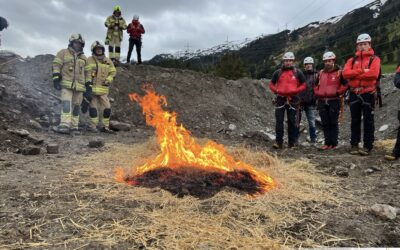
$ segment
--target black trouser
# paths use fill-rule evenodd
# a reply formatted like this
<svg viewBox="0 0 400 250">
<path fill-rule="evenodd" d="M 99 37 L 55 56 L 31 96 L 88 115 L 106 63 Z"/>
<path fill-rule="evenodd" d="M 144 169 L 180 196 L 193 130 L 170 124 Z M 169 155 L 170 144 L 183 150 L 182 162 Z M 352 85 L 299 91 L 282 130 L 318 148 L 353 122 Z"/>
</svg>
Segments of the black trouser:
<svg viewBox="0 0 400 250">
<path fill-rule="evenodd" d="M 397 134 L 397 138 L 395 146 L 393 150 L 393 155 L 397 157 L 400 157 L 400 126 L 399 126 Z M 398 112 L 398 119 L 400 123 L 400 109 Z"/>
<path fill-rule="evenodd" d="M 338 123 L 340 111 L 340 99 L 335 99 L 333 100 L 318 100 L 318 105 L 317 105 L 322 124 L 325 141 L 325 145 L 337 147 L 338 143 L 339 128 Z"/>
<path fill-rule="evenodd" d="M 363 140 L 365 149 L 370 150 L 373 148 L 374 138 L 374 132 L 375 128 L 374 123 L 375 94 L 368 93 L 357 95 L 351 91 L 349 98 L 349 102 L 351 114 L 351 146 L 358 146 L 361 139 L 361 122 L 363 117 L 364 133 Z"/>
<path fill-rule="evenodd" d="M 141 56 L 141 52 L 142 42 L 140 38 L 134 38 L 130 37 L 129 40 L 129 46 L 127 58 L 127 62 L 130 63 L 131 56 L 134 45 L 136 46 L 137 58 L 138 65 L 142 63 Z"/>
<path fill-rule="evenodd" d="M 288 145 L 292 145 L 296 142 L 297 138 L 297 128 L 298 124 L 297 119 L 297 114 L 299 110 L 299 102 L 297 97 L 292 97 L 292 99 L 288 102 L 286 97 L 278 96 L 276 100 L 275 114 L 276 122 L 276 142 L 279 144 L 283 144 L 284 128 L 284 123 L 285 111 L 286 109 L 288 124 Z"/>
</svg>

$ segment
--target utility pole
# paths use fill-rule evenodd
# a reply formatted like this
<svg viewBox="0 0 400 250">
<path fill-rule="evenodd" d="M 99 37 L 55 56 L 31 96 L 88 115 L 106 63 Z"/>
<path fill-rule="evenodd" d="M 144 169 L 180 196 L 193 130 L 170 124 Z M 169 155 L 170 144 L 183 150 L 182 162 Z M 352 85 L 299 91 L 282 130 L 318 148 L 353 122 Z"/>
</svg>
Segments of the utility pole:
<svg viewBox="0 0 400 250">
<path fill-rule="evenodd" d="M 187 45 L 185 47 L 185 56 L 188 57 L 189 56 L 190 48 L 189 42 L 187 42 Z"/>
</svg>

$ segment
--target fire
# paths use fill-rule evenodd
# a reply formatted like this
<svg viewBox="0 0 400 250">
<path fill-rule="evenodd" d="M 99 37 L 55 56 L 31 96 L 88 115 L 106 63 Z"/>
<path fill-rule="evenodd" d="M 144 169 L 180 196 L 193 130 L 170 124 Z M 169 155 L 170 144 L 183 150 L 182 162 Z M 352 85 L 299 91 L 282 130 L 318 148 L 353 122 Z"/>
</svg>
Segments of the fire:
<svg viewBox="0 0 400 250">
<path fill-rule="evenodd" d="M 189 131 L 182 126 L 184 125 L 178 125 L 176 119 L 178 115 L 174 112 L 169 112 L 162 109 L 167 106 L 167 101 L 165 97 L 156 94 L 150 85 L 146 85 L 143 89 L 146 93 L 143 97 L 134 93 L 129 95 L 130 99 L 138 103 L 142 108 L 146 120 L 146 124 L 154 127 L 158 143 L 161 151 L 154 159 L 150 160 L 142 166 L 138 167 L 134 170 L 134 175 L 139 176 L 151 171 L 162 168 L 175 169 L 189 167 L 197 169 L 202 171 L 224 173 L 243 172 L 247 172 L 257 183 L 261 187 L 258 193 L 262 193 L 276 186 L 275 181 L 270 177 L 264 174 L 257 172 L 252 166 L 240 161 L 235 160 L 232 156 L 227 153 L 223 145 L 218 144 L 212 141 L 208 141 L 204 146 L 199 145 L 191 136 Z M 115 178 L 119 181 L 134 185 L 137 184 L 133 181 L 128 179 L 122 169 L 117 169 Z"/>
</svg>

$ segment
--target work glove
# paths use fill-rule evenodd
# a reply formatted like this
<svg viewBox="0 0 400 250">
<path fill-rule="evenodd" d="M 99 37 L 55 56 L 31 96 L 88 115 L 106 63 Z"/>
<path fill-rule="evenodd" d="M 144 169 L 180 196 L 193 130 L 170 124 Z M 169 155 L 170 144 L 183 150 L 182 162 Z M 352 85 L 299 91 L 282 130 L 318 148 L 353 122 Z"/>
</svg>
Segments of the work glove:
<svg viewBox="0 0 400 250">
<path fill-rule="evenodd" d="M 53 76 L 53 84 L 55 89 L 57 90 L 61 90 L 62 86 L 61 88 L 61 83 L 62 75 L 59 73 L 54 73 Z"/>
<path fill-rule="evenodd" d="M 85 83 L 86 92 L 84 93 L 89 93 L 87 94 L 91 96 L 92 94 L 92 82 L 89 81 Z"/>
<path fill-rule="evenodd" d="M 89 101 L 85 96 L 86 93 L 84 93 L 84 97 L 81 104 L 81 110 L 83 114 L 86 114 L 89 108 L 90 99 Z"/>
</svg>

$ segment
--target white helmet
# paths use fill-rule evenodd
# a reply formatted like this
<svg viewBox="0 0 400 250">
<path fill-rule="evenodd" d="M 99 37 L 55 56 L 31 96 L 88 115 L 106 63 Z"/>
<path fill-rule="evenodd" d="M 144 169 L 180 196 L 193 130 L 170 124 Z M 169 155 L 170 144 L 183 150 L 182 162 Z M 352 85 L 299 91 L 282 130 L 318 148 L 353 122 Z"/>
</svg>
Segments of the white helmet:
<svg viewBox="0 0 400 250">
<path fill-rule="evenodd" d="M 85 42 L 81 34 L 77 33 L 78 34 L 72 34 L 69 39 L 70 44 L 75 41 L 77 41 L 81 43 L 83 48 L 85 44 Z"/>
<path fill-rule="evenodd" d="M 99 41 L 95 41 L 91 46 L 91 51 L 94 53 L 95 48 L 100 48 L 103 50 L 103 54 L 105 52 L 105 48 L 104 45 L 102 45 Z"/>
<path fill-rule="evenodd" d="M 330 60 L 335 60 L 336 58 L 336 56 L 333 52 L 329 51 L 327 53 L 326 51 L 323 55 L 323 61 Z"/>
<path fill-rule="evenodd" d="M 314 64 L 314 59 L 311 57 L 306 57 L 304 60 L 304 65 L 307 64 Z"/>
<path fill-rule="evenodd" d="M 286 52 L 283 56 L 283 58 L 281 59 L 286 60 L 295 60 L 295 57 L 293 52 Z"/>
<path fill-rule="evenodd" d="M 138 15 L 134 15 L 133 18 L 133 20 L 137 21 L 138 19 L 139 21 L 139 16 Z"/>
<path fill-rule="evenodd" d="M 370 35 L 365 33 L 364 34 L 360 34 L 357 39 L 357 43 L 356 41 L 357 45 L 358 43 L 367 42 L 371 42 L 372 40 Z"/>
</svg>

